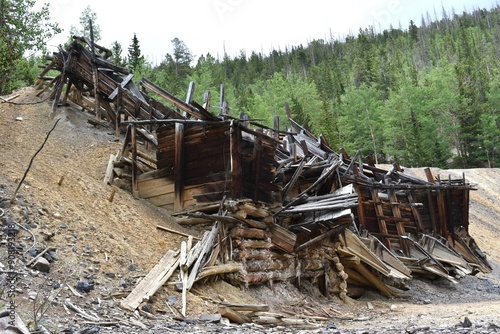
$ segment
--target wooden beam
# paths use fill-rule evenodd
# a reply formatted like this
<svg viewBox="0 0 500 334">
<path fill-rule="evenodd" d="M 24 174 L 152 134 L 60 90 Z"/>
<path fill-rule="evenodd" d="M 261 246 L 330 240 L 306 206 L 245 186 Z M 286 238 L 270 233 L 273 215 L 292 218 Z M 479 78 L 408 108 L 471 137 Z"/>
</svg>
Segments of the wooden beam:
<svg viewBox="0 0 500 334">
<path fill-rule="evenodd" d="M 170 277 L 175 270 L 179 265 L 179 251 L 169 250 L 158 263 L 139 283 L 125 299 L 120 303 L 120 307 L 128 310 L 133 311 L 145 300 L 148 300 Z"/>
<path fill-rule="evenodd" d="M 101 118 L 100 104 L 99 97 L 99 84 L 97 64 L 95 62 L 96 57 L 95 52 L 94 36 L 92 22 L 89 18 L 90 32 L 90 40 L 91 44 L 90 45 L 92 54 L 91 55 L 92 68 L 93 78 L 95 106 L 95 109 L 96 117 L 99 121 Z"/>
<path fill-rule="evenodd" d="M 225 112 L 224 107 L 225 94 L 224 89 L 224 84 L 221 84 L 220 87 L 220 96 L 219 105 L 220 109 L 219 114 L 221 116 L 223 116 Z"/>
<path fill-rule="evenodd" d="M 229 307 L 232 309 L 236 311 L 242 311 L 261 312 L 268 312 L 270 309 L 268 305 L 264 304 L 235 304 L 223 302 L 219 305 Z"/>
<path fill-rule="evenodd" d="M 121 115 L 123 107 L 123 95 L 122 88 L 118 86 L 117 90 L 118 89 L 117 95 L 115 103 L 115 136 L 119 136 L 120 135 Z"/>
<path fill-rule="evenodd" d="M 143 88 L 156 94 L 160 96 L 170 103 L 177 107 L 181 110 L 198 119 L 207 120 L 215 120 L 214 116 L 204 110 L 200 110 L 191 105 L 186 103 L 160 87 L 155 84 L 151 81 L 143 77 L 141 81 L 142 82 Z"/>
<path fill-rule="evenodd" d="M 56 110 L 56 109 L 58 106 L 63 87 L 66 81 L 66 75 L 59 77 L 59 80 L 54 91 L 54 99 L 52 107 L 52 112 L 53 114 Z"/>
<path fill-rule="evenodd" d="M 136 126 L 132 124 L 128 126 L 130 126 L 130 134 L 132 157 L 132 193 L 134 196 L 138 196 L 138 190 L 137 179 L 138 175 L 137 156 L 137 135 Z"/>
<path fill-rule="evenodd" d="M 174 205 L 174 211 L 180 211 L 184 208 L 183 197 L 184 182 L 185 156 L 185 136 L 184 134 L 185 128 L 184 124 L 176 123 L 175 126 L 175 153 L 174 176 L 174 192 L 175 196 Z"/>
<path fill-rule="evenodd" d="M 210 108 L 211 94 L 209 90 L 206 90 L 204 93 L 203 104 L 203 108 L 208 111 L 210 110 Z"/>
<path fill-rule="evenodd" d="M 193 81 L 192 80 L 189 84 L 188 90 L 185 102 L 188 104 L 190 104 L 193 99 L 194 94 L 195 90 L 195 82 Z M 186 116 L 185 114 L 184 116 Z"/>
<path fill-rule="evenodd" d="M 274 129 L 273 136 L 276 141 L 279 141 L 279 116 L 277 115 L 275 115 L 273 121 L 274 119 Z"/>
<path fill-rule="evenodd" d="M 196 278 L 196 282 L 204 278 L 216 275 L 237 272 L 243 269 L 242 264 L 241 262 L 230 262 L 223 264 L 209 267 L 205 267 L 199 274 Z"/>
<path fill-rule="evenodd" d="M 243 178 L 241 156 L 240 150 L 241 148 L 242 138 L 241 131 L 236 121 L 232 120 L 230 124 L 230 147 L 231 169 L 231 197 L 234 199 L 238 199 L 242 197 L 243 187 Z"/>
<path fill-rule="evenodd" d="M 219 313 L 224 317 L 228 318 L 231 321 L 239 324 L 248 323 L 252 322 L 250 318 L 243 314 L 239 312 L 235 311 L 229 307 L 225 306 L 219 306 L 218 309 L 218 313 Z"/>
<path fill-rule="evenodd" d="M 388 193 L 392 212 L 393 216 L 397 219 L 395 222 L 397 232 L 399 236 L 406 236 L 406 230 L 405 232 L 404 222 L 400 219 L 402 218 L 398 200 L 395 191 L 392 189 L 387 189 Z M 409 249 L 406 243 L 406 239 L 401 238 L 400 241 L 401 247 L 404 253 L 405 254 L 409 254 Z M 389 182 L 386 178 L 385 182 L 387 183 Z"/>
<path fill-rule="evenodd" d="M 424 171 L 426 175 L 428 182 L 433 183 L 435 183 L 435 179 L 432 172 L 430 168 L 425 168 Z"/>
<path fill-rule="evenodd" d="M 377 215 L 377 219 L 379 230 L 382 235 L 387 235 L 389 234 L 387 228 L 386 222 L 383 218 L 379 218 L 385 216 L 383 210 L 383 206 L 381 201 L 378 195 L 378 190 L 373 188 L 370 188 L 370 190 L 374 207 L 376 215 Z M 384 238 L 385 244 L 392 252 L 392 246 L 390 241 L 386 238 Z"/>
<path fill-rule="evenodd" d="M 202 270 L 206 260 L 206 256 L 211 250 L 214 244 L 215 239 L 218 235 L 221 223 L 216 221 L 213 226 L 211 231 L 207 235 L 207 237 L 200 240 L 201 251 L 196 261 L 193 266 L 189 275 L 188 281 L 186 286 L 188 290 L 192 287 L 200 271 Z"/>
<path fill-rule="evenodd" d="M 335 234 L 340 232 L 345 226 L 345 225 L 350 223 L 345 223 L 347 224 L 338 225 L 332 228 L 328 231 L 324 233 L 323 233 L 316 237 L 302 244 L 294 250 L 296 251 L 294 252 L 298 252 L 306 248 L 316 244 L 325 239 Z"/>
<path fill-rule="evenodd" d="M 68 80 L 68 81 L 64 97 L 63 98 L 62 105 L 66 105 L 67 103 L 67 99 L 71 89 L 72 85 L 72 81 L 70 80 Z"/>
</svg>

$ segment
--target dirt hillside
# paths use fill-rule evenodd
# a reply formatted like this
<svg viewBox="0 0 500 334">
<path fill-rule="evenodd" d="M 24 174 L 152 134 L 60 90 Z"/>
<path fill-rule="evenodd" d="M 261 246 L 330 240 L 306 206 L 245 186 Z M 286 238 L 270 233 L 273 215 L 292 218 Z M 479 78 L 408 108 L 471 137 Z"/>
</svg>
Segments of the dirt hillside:
<svg viewBox="0 0 500 334">
<path fill-rule="evenodd" d="M 117 306 L 118 302 L 162 257 L 168 249 L 177 249 L 185 237 L 157 229 L 158 224 L 196 236 L 202 231 L 186 229 L 176 224 L 170 215 L 123 190 L 117 190 L 113 202 L 108 201 L 113 188 L 103 183 L 108 157 L 121 149 L 121 138 L 115 137 L 113 129 L 90 125 L 87 121 L 93 116 L 69 106 L 60 107 L 55 115 L 50 114 L 51 106 L 49 102 L 31 105 L 0 104 L 0 222 L 3 231 L 12 220 L 22 226 L 15 239 L 18 252 L 15 270 L 21 273 L 16 292 L 17 313 L 28 325 L 39 319 L 32 309 L 43 297 L 54 293 L 56 287 L 64 287 L 44 314 L 43 321 L 46 328 L 54 332 L 69 328 L 84 328 L 88 322 L 62 306 L 67 298 L 110 322 L 129 321 L 117 328 L 103 328 L 101 332 L 117 333 L 167 332 L 164 328 L 176 323 L 170 302 L 177 299 L 179 295 L 171 285 L 159 291 L 150 304 L 156 320 L 122 311 Z M 391 330 L 410 326 L 438 328 L 459 324 L 466 317 L 478 328 L 495 329 L 494 324 L 500 326 L 500 215 L 498 209 L 500 202 L 500 169 L 432 170 L 444 178 L 464 175 L 469 181 L 478 184 L 471 197 L 470 232 L 493 266 L 493 273 L 463 278 L 456 287 L 440 281 L 412 280 L 409 291 L 402 293 L 402 298 L 390 300 L 374 292 L 367 293 L 360 299 L 345 304 L 337 300 L 324 300 L 313 291 L 293 292 L 286 286 L 277 286 L 273 292 L 267 286 L 244 291 L 221 281 L 196 287 L 188 300 L 188 316 L 196 320 L 200 314 L 216 312 L 216 301 L 270 303 L 277 312 L 285 306 L 299 312 L 307 305 L 324 308 L 331 320 L 323 325 L 333 324 L 342 331 L 376 328 Z M 39 251 L 53 246 L 56 258 L 50 265 L 50 271 L 47 275 L 25 267 L 25 263 L 32 259 L 34 248 Z M 41 151 L 35 158 L 13 204 L 8 203 L 34 155 L 59 117 L 60 120 Z M 32 87 L 15 92 L 20 95 L 14 102 L 39 102 Z M 0 269 L 5 281 L 7 245 L 3 236 L 0 248 Z M 87 293 L 76 293 L 66 286 L 75 287 L 80 282 L 90 282 L 95 288 Z M 124 328 L 135 322 L 131 319 L 138 319 L 148 330 L 136 324 L 133 331 Z M 408 173 L 424 178 L 422 169 L 407 169 Z M 3 292 L 0 308 L 8 302 Z"/>
</svg>

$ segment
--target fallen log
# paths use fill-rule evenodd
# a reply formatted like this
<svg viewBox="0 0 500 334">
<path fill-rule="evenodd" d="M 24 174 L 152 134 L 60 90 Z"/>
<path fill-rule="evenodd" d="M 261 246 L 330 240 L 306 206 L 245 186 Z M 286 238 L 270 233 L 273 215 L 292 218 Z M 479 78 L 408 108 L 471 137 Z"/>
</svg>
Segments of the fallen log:
<svg viewBox="0 0 500 334">
<path fill-rule="evenodd" d="M 233 245 L 243 250 L 246 249 L 270 249 L 273 245 L 270 241 L 262 240 L 239 239 L 238 239 L 233 239 Z"/>
<path fill-rule="evenodd" d="M 265 240 L 269 238 L 269 233 L 264 230 L 253 228 L 248 228 L 236 227 L 231 230 L 231 235 L 233 238 L 238 237 L 238 238 L 253 239 L 258 239 Z"/>
<path fill-rule="evenodd" d="M 267 260 L 247 260 L 245 264 L 245 270 L 248 272 L 256 272 L 265 271 L 280 270 L 288 268 L 292 265 L 291 261 L 271 259 Z"/>
<path fill-rule="evenodd" d="M 269 307 L 268 305 L 264 304 L 240 304 L 224 303 L 219 304 L 222 306 L 228 307 L 235 311 L 241 311 L 262 312 L 268 312 L 270 308 Z"/>
<path fill-rule="evenodd" d="M 243 314 L 237 311 L 235 311 L 229 307 L 225 306 L 218 306 L 218 311 L 222 316 L 227 318 L 231 321 L 240 324 L 253 322 L 250 318 Z"/>
<path fill-rule="evenodd" d="M 228 263 L 216 266 L 209 267 L 205 267 L 199 274 L 196 279 L 196 281 L 198 281 L 202 279 L 207 277 L 216 275 L 229 273 L 236 272 L 240 271 L 242 268 L 242 264 L 240 263 L 234 262 L 230 262 Z"/>
<path fill-rule="evenodd" d="M 291 272 L 285 271 L 273 271 L 269 272 L 253 272 L 247 273 L 246 278 L 246 282 L 249 284 L 257 284 L 264 283 L 270 281 L 286 281 L 294 277 L 294 276 Z"/>
</svg>

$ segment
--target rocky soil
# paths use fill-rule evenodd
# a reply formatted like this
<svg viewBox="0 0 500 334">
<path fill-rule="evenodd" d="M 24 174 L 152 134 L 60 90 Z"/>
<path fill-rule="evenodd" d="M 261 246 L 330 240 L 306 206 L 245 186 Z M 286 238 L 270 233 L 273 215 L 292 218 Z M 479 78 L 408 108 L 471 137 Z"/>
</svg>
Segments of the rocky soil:
<svg viewBox="0 0 500 334">
<path fill-rule="evenodd" d="M 203 230 L 188 230 L 176 224 L 168 213 L 132 196 L 128 192 L 118 189 L 112 202 L 108 201 L 113 189 L 102 181 L 109 156 L 121 148 L 121 138 L 115 137 L 113 129 L 90 125 L 87 120 L 93 117 L 73 107 L 61 107 L 56 115 L 51 115 L 49 101 L 31 105 L 0 104 L 0 226 L 3 232 L 0 242 L 0 310 L 8 308 L 13 292 L 16 305 L 16 314 L 30 329 L 37 323 L 51 333 L 270 333 L 486 333 L 500 331 L 500 215 L 498 209 L 500 202 L 500 169 L 432 170 L 446 178 L 464 175 L 469 181 L 477 184 L 477 190 L 471 194 L 470 232 L 493 266 L 493 273 L 464 277 L 456 286 L 441 280 L 415 279 L 409 282 L 410 290 L 400 292 L 401 298 L 389 299 L 369 290 L 359 299 L 346 302 L 322 297 L 315 288 L 306 286 L 300 292 L 290 285 L 262 286 L 250 289 L 238 288 L 220 280 L 197 284 L 188 295 L 187 319 L 179 317 L 180 294 L 170 285 L 164 287 L 139 311 L 132 313 L 119 309 L 118 303 L 160 259 L 168 249 L 178 249 L 184 237 L 157 229 L 156 225 L 161 224 L 182 232 L 199 235 Z M 271 311 L 284 314 L 293 313 L 308 320 L 309 325 L 278 327 L 255 325 L 235 325 L 217 315 L 217 304 L 222 301 L 236 303 L 265 303 L 271 306 Z M 48 132 L 60 117 L 59 121 L 43 148 L 35 158 L 12 204 L 11 199 L 31 160 L 45 139 Z M 17 92 L 16 103 L 39 101 L 31 87 Z M 51 249 L 34 269 L 25 265 L 46 248 Z M 0 332 L 4 332 L 7 319 L 0 311 Z M 407 169 L 408 173 L 424 178 L 422 169 Z M 7 283 L 13 274 L 17 279 L 14 293 Z M 16 247 L 14 262 L 10 263 L 8 250 Z"/>
</svg>

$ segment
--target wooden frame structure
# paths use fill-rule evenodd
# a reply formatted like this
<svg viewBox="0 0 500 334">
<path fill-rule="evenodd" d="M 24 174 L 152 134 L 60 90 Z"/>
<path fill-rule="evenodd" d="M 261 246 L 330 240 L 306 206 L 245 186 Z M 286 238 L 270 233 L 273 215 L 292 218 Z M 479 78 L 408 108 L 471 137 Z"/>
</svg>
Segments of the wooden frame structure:
<svg viewBox="0 0 500 334">
<path fill-rule="evenodd" d="M 410 177 L 396 164 L 388 171 L 360 161 L 358 154 L 351 158 L 345 151 L 335 152 L 323 136 L 316 137 L 293 120 L 288 109 L 288 131 L 279 131 L 279 120 L 276 116 L 273 129 L 251 122 L 246 114 L 237 119 L 228 115 L 228 106 L 221 87 L 220 113 L 216 116 L 210 112 L 210 93 L 206 92 L 202 106 L 193 100 L 194 83 L 190 84 L 185 100 L 180 99 L 145 78 L 140 81 L 141 90 L 133 83 L 131 73 L 107 60 L 110 52 L 85 38 L 75 37 L 74 42 L 54 55 L 39 79 L 49 83 L 39 94 L 55 84 L 52 94 L 54 110 L 59 104 L 62 92 L 66 86 L 62 103 L 72 102 L 95 115 L 97 124 L 114 126 L 117 135 L 125 131 L 122 151 L 110 158 L 105 178 L 106 184 L 125 180 L 134 195 L 179 215 L 214 225 L 213 231 L 201 247 L 208 253 L 190 275 L 190 287 L 204 266 L 225 265 L 232 261 L 241 263 L 230 271 L 216 270 L 211 272 L 223 273 L 234 282 L 247 285 L 267 283 L 272 285 L 274 281 L 294 281 L 299 287 L 303 278 L 315 281 L 325 295 L 333 293 L 346 297 L 348 283 L 373 287 L 390 297 L 396 295 L 387 285 L 409 279 L 415 274 L 437 276 L 456 282 L 455 276 L 491 271 L 491 267 L 469 233 L 469 192 L 475 188 L 464 179 L 442 181 L 427 170 L 427 181 Z M 44 76 L 51 68 L 61 72 L 55 79 Z M 183 273 L 187 276 L 188 266 L 183 266 Z"/>
</svg>

